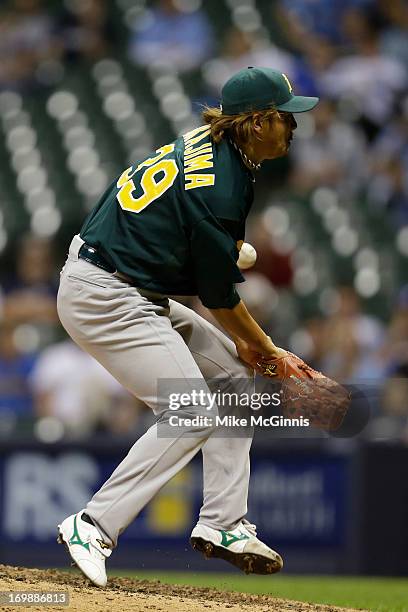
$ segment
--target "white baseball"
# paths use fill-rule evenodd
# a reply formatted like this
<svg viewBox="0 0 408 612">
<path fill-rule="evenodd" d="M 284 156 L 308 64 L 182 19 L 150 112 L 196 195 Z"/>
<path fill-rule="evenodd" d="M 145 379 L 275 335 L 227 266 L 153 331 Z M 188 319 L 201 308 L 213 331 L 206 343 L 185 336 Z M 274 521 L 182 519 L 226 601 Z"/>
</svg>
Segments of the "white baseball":
<svg viewBox="0 0 408 612">
<path fill-rule="evenodd" d="M 251 244 L 244 242 L 241 247 L 237 264 L 239 268 L 243 270 L 251 268 L 255 264 L 257 257 L 257 253 L 255 249 Z"/>
</svg>

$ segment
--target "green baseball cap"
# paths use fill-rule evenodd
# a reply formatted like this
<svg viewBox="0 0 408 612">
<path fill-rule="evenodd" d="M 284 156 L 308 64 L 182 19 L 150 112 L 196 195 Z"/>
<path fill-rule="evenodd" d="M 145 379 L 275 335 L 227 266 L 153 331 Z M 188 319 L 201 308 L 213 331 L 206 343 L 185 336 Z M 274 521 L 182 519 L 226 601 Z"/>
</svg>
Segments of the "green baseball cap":
<svg viewBox="0 0 408 612">
<path fill-rule="evenodd" d="M 288 78 L 284 73 L 269 68 L 250 67 L 239 71 L 226 82 L 222 90 L 221 108 L 223 114 L 230 115 L 271 108 L 292 113 L 304 112 L 313 109 L 319 101 L 318 97 L 295 96 L 292 92 L 292 86 Z"/>
</svg>

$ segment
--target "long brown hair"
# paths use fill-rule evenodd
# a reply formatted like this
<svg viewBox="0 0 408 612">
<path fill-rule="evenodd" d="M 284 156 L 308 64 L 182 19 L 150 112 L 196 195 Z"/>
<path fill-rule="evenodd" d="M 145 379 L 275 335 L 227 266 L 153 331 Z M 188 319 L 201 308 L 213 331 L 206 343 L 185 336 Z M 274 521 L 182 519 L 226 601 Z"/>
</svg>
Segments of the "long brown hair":
<svg viewBox="0 0 408 612">
<path fill-rule="evenodd" d="M 253 112 L 255 111 L 233 115 L 223 115 L 221 108 L 211 107 L 204 107 L 202 114 L 203 121 L 211 126 L 211 136 L 215 143 L 219 143 L 223 138 L 228 137 L 233 139 L 240 146 L 250 143 L 254 135 L 253 125 L 255 114 L 260 117 L 261 122 L 268 121 L 273 121 L 279 114 L 276 109 L 269 109 Z"/>
</svg>

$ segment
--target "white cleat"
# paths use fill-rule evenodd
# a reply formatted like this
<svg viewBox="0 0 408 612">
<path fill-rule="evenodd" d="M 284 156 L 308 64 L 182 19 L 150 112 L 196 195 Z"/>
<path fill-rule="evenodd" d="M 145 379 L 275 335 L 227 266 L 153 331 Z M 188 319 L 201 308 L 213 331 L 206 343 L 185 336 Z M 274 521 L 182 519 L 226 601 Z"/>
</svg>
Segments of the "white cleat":
<svg viewBox="0 0 408 612">
<path fill-rule="evenodd" d="M 283 566 L 283 561 L 280 555 L 257 538 L 256 527 L 244 519 L 235 529 L 227 531 L 214 529 L 198 523 L 192 531 L 190 542 L 193 548 L 203 553 L 206 558 L 214 557 L 226 560 L 248 574 L 272 574 L 280 571 Z"/>
<path fill-rule="evenodd" d="M 110 556 L 112 551 L 107 544 L 104 543 L 100 534 L 96 527 L 81 519 L 83 510 L 78 513 L 67 517 L 58 527 L 58 542 L 65 545 L 73 561 L 72 565 L 76 565 L 81 570 L 83 574 L 97 586 L 104 587 L 107 583 L 107 578 L 105 566 L 105 559 Z"/>
</svg>

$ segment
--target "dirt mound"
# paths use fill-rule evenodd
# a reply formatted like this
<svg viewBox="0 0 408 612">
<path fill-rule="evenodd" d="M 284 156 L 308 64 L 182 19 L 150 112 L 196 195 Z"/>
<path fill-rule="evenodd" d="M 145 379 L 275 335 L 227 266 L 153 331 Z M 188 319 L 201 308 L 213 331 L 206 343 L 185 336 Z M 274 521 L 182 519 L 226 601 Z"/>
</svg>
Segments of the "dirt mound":
<svg viewBox="0 0 408 612">
<path fill-rule="evenodd" d="M 287 600 L 278 599 L 265 595 L 254 595 L 181 585 L 168 585 L 161 582 L 114 577 L 109 579 L 107 587 L 103 589 L 93 587 L 80 573 L 46 569 L 42 570 L 0 565 L 0 591 L 69 591 L 70 602 L 68 607 L 52 604 L 48 606 L 35 604 L 9 607 L 0 604 L 1 612 L 16 612 L 21 609 L 30 612 L 66 610 L 77 612 L 152 612 L 313 612 L 345 612 L 345 608 L 309 604 Z"/>
</svg>

